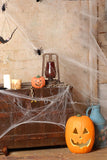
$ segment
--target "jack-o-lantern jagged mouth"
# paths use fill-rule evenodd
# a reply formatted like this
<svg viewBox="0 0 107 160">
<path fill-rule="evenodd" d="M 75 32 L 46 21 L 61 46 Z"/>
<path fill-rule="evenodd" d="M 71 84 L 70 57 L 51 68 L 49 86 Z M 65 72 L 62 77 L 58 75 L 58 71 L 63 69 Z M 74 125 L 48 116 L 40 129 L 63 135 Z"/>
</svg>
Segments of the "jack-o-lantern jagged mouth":
<svg viewBox="0 0 107 160">
<path fill-rule="evenodd" d="M 39 87 L 40 86 L 42 85 L 40 84 L 35 83 L 35 85 Z"/>
<path fill-rule="evenodd" d="M 75 143 L 71 138 L 71 142 L 73 146 L 77 146 L 81 148 L 86 147 L 88 147 L 90 145 L 91 141 L 91 139 L 90 139 L 85 143 L 78 143 L 80 142 Z"/>
</svg>

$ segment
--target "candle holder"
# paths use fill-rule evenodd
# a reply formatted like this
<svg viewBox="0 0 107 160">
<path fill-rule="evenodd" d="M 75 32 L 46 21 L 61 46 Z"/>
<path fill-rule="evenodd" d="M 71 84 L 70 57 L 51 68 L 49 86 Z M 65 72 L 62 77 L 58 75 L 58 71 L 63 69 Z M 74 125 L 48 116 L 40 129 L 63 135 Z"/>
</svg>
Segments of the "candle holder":
<svg viewBox="0 0 107 160">
<path fill-rule="evenodd" d="M 12 79 L 11 82 L 11 88 L 15 90 L 17 89 L 21 89 L 21 80 L 19 79 Z"/>
<path fill-rule="evenodd" d="M 56 82 L 60 82 L 59 67 L 58 56 L 59 55 L 50 53 L 46 53 L 44 54 L 43 55 L 42 70 L 42 76 L 44 76 L 47 83 L 47 84 Z"/>
</svg>

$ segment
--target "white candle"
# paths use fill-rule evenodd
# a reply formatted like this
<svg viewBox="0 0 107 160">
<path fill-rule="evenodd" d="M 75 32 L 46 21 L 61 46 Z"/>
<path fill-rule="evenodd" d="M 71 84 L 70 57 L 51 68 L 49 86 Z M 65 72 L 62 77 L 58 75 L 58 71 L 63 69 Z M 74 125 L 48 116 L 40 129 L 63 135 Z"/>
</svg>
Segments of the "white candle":
<svg viewBox="0 0 107 160">
<path fill-rule="evenodd" d="M 11 89 L 11 84 L 10 75 L 9 74 L 5 74 L 4 76 L 3 74 L 4 84 L 4 88 Z"/>
</svg>

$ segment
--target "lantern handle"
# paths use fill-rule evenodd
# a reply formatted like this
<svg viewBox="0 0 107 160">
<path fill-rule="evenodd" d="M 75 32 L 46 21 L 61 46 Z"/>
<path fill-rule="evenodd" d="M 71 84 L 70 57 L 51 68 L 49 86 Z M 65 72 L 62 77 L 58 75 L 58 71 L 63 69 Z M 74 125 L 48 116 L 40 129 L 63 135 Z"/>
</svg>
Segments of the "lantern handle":
<svg viewBox="0 0 107 160">
<path fill-rule="evenodd" d="M 56 55 L 56 62 L 57 66 L 58 78 L 59 83 L 60 82 L 60 78 L 59 69 L 59 64 L 58 55 Z"/>
<path fill-rule="evenodd" d="M 44 72 L 45 64 L 45 54 L 43 55 L 42 68 L 42 76 L 44 76 Z"/>
</svg>

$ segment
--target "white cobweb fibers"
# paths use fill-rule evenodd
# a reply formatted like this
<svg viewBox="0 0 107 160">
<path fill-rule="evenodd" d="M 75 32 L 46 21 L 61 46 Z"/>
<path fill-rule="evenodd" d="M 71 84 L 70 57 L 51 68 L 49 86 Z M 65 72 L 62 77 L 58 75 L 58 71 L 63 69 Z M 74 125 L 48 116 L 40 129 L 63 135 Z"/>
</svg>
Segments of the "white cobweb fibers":
<svg viewBox="0 0 107 160">
<path fill-rule="evenodd" d="M 29 11 L 29 18 L 23 21 L 21 18 L 28 12 L 28 7 L 32 13 L 35 9 L 35 1 L 31 0 L 25 0 L 29 2 L 23 6 L 23 0 L 10 0 L 9 3 L 5 16 L 12 22 L 13 26 L 17 26 L 18 28 L 17 35 L 18 33 L 20 39 L 27 44 L 27 48 L 28 52 L 24 49 L 24 45 L 20 50 L 16 57 L 13 52 L 17 49 L 12 46 L 11 52 L 4 61 L 11 66 L 10 69 L 14 66 L 19 75 L 23 77 L 26 69 L 26 76 L 33 77 L 35 70 L 36 66 L 40 68 L 40 63 L 35 63 L 37 59 L 42 60 L 34 52 L 40 45 L 44 47 L 44 52 L 57 53 L 59 57 L 60 67 L 60 71 L 61 79 L 66 84 L 57 86 L 58 88 L 57 94 L 53 94 L 50 87 L 50 96 L 39 97 L 39 96 L 31 98 L 33 97 L 30 94 L 30 90 L 23 93 L 19 91 L 0 90 L 0 97 L 1 109 L 0 114 L 7 112 L 11 116 L 7 120 L 9 124 L 8 126 L 2 123 L 0 133 L 0 138 L 1 138 L 13 129 L 23 124 L 30 123 L 45 123 L 55 125 L 57 125 L 62 128 L 65 128 L 66 120 L 66 114 L 67 104 L 69 104 L 73 110 L 74 115 L 76 112 L 84 114 L 84 111 L 88 106 L 105 101 L 104 105 L 107 100 L 103 99 L 100 99 L 98 91 L 99 82 L 99 78 L 103 78 L 107 77 L 107 73 L 99 69 L 99 61 L 105 66 L 107 67 L 107 58 L 100 47 L 98 43 L 98 39 L 97 34 L 98 31 L 97 24 L 102 22 L 101 16 L 99 19 L 98 10 L 99 0 L 79 0 L 75 1 L 63 0 L 54 0 L 56 1 L 48 0 L 38 3 L 39 8 L 36 5 L 36 12 L 32 19 L 29 19 L 31 15 Z M 39 16 L 44 16 L 43 9 L 46 11 L 45 16 L 47 16 L 47 20 L 45 25 L 43 18 L 40 21 Z M 49 19 L 53 24 L 54 20 L 54 15 L 58 21 L 53 26 L 47 23 Z M 13 116 L 19 112 L 20 116 L 13 121 Z M 43 28 L 47 26 L 48 30 L 50 26 L 54 29 L 49 32 L 45 28 L 45 32 Z M 25 53 L 25 59 L 22 58 L 21 53 L 23 48 Z M 70 86 L 73 86 L 73 99 L 70 90 Z M 37 30 L 37 35 L 35 35 L 33 31 L 36 27 Z M 38 107 L 32 107 L 32 101 L 37 101 L 33 102 Z M 11 43 L 8 43 L 7 50 L 8 50 Z M 38 16 L 38 13 L 41 9 L 41 14 Z M 107 109 L 105 109 L 105 115 L 107 115 Z M 50 14 L 53 8 L 53 15 Z M 48 42 L 52 40 L 53 44 Z M 38 26 L 34 21 L 38 22 Z M 0 63 L 4 63 L 2 59 Z M 68 7 L 71 5 L 72 9 Z M 66 33 L 67 29 L 70 31 Z M 29 58 L 29 51 L 31 54 Z M 53 28 L 56 26 L 56 30 Z M 48 37 L 46 33 L 49 33 Z M 1 59 L 4 58 L 1 55 Z M 53 19 L 51 20 L 51 15 Z M 104 108 L 106 106 L 101 106 Z M 37 20 L 36 17 L 39 17 Z M 69 22 L 66 20 L 69 19 Z M 23 16 L 21 15 L 23 12 Z M 57 39 L 53 38 L 57 37 Z M 3 68 L 2 71 L 3 74 Z"/>
<path fill-rule="evenodd" d="M 14 90 L 13 92 L 7 91 L 3 91 L 5 90 L 0 91 L 1 94 L 0 99 L 2 105 L 1 106 L 1 113 L 7 111 L 8 114 L 10 114 L 9 119 L 6 120 L 10 121 L 7 123 L 10 125 L 7 129 L 7 125 L 2 125 L 2 129 L 0 132 L 1 138 L 7 133 L 14 128 L 23 124 L 30 123 L 45 123 L 50 124 L 57 125 L 63 128 L 65 127 L 66 117 L 66 106 L 69 100 L 70 105 L 72 102 L 72 95 L 71 95 L 69 86 L 68 86 L 64 88 L 63 87 L 58 88 L 58 92 L 57 95 L 54 95 L 54 93 L 52 89 L 50 91 L 50 96 L 48 97 L 32 97 L 31 90 L 23 90 L 23 93 L 19 91 L 19 93 L 16 93 Z M 16 117 L 14 122 L 11 122 L 12 119 L 14 119 L 14 113 L 16 113 Z M 17 113 L 21 114 L 20 115 L 19 118 Z M 33 91 L 34 93 L 35 95 L 35 91 Z M 34 107 L 32 106 L 36 106 L 36 108 Z M 34 104 L 34 105 L 31 104 L 35 103 Z M 39 104 L 43 103 L 42 104 L 42 105 Z"/>
</svg>

